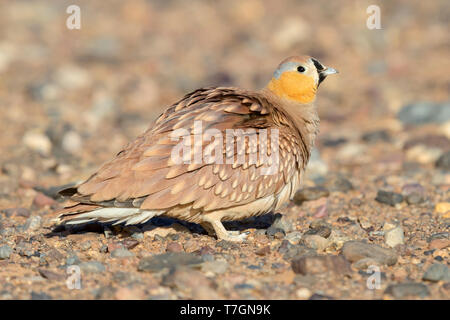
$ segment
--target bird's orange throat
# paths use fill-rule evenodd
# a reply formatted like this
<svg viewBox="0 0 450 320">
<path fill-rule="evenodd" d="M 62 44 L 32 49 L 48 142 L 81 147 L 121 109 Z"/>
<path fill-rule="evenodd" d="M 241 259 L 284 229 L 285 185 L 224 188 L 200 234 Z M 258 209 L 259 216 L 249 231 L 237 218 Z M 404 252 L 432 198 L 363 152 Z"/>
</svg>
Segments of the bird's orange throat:
<svg viewBox="0 0 450 320">
<path fill-rule="evenodd" d="M 297 72 L 292 72 L 288 71 L 281 74 L 280 78 L 273 78 L 266 87 L 270 90 L 275 94 L 281 97 L 286 98 L 302 103 L 308 103 L 312 102 L 315 98 L 317 86 L 313 78 Z"/>
</svg>

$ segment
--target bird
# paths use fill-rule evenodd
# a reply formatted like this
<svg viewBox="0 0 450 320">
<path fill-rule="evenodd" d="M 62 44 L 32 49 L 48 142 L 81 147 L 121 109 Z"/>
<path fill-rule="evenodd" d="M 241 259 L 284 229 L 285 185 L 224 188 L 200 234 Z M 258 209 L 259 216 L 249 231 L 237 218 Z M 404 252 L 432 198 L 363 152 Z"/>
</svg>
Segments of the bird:
<svg viewBox="0 0 450 320">
<path fill-rule="evenodd" d="M 240 242 L 246 239 L 248 232 L 226 231 L 222 221 L 240 220 L 273 212 L 281 208 L 291 199 L 299 187 L 319 130 L 319 118 L 315 102 L 317 89 L 327 76 L 339 72 L 309 56 L 292 56 L 283 60 L 278 66 L 268 84 L 262 89 L 250 90 L 233 87 L 206 87 L 194 90 L 166 109 L 145 132 L 129 143 L 109 161 L 82 183 L 58 192 L 70 202 L 59 210 L 54 221 L 56 225 L 76 225 L 94 222 L 131 225 L 142 224 L 157 216 L 164 216 L 200 224 L 209 234 L 220 240 Z"/>
</svg>

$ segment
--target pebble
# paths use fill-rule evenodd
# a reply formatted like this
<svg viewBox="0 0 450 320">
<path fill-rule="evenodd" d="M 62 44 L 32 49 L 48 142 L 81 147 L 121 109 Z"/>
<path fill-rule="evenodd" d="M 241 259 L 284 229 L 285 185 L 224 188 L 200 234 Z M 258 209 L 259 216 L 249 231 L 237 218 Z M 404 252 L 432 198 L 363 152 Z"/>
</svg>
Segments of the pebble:
<svg viewBox="0 0 450 320">
<path fill-rule="evenodd" d="M 397 204 L 402 202 L 404 197 L 400 194 L 388 191 L 380 190 L 379 190 L 375 199 L 377 201 L 381 203 L 387 204 L 391 206 L 395 206 Z"/>
<path fill-rule="evenodd" d="M 362 259 L 367 258 L 371 258 L 376 261 L 380 264 L 389 266 L 394 265 L 397 261 L 397 256 L 396 252 L 391 249 L 386 249 L 374 244 L 371 244 L 359 241 L 348 241 L 344 243 L 342 249 L 342 253 L 346 259 L 352 262 L 356 262 Z"/>
<path fill-rule="evenodd" d="M 311 187 L 302 189 L 296 192 L 294 196 L 293 200 L 295 204 L 300 205 L 305 201 L 309 201 L 318 199 L 323 197 L 327 197 L 329 196 L 329 192 L 326 188 L 318 186 L 314 187 Z"/>
<path fill-rule="evenodd" d="M 181 252 L 180 253 L 170 252 L 171 253 L 160 254 L 143 258 L 139 261 L 138 270 L 141 271 L 155 272 L 160 270 L 164 268 L 173 268 L 179 266 L 185 266 L 200 265 L 203 261 L 200 257 L 194 254 Z"/>
<path fill-rule="evenodd" d="M 394 228 L 386 231 L 385 232 L 385 243 L 392 248 L 398 245 L 403 244 L 404 244 L 404 232 L 402 227 L 398 226 Z"/>
<path fill-rule="evenodd" d="M 185 295 L 192 295 L 192 299 L 216 299 L 218 295 L 212 288 L 212 281 L 210 280 L 204 275 L 199 271 L 190 268 L 184 267 L 180 267 L 172 270 L 169 274 L 165 276 L 163 280 L 163 284 L 170 287 L 175 288 Z M 196 290 L 200 287 L 204 287 L 205 290 Z"/>
<path fill-rule="evenodd" d="M 311 228 L 309 230 L 305 232 L 305 235 L 316 235 L 320 236 L 324 238 L 328 238 L 330 235 L 332 230 L 331 225 L 323 220 L 315 220 L 310 224 L 309 228 Z"/>
<path fill-rule="evenodd" d="M 443 216 L 443 218 L 450 218 L 450 202 L 439 202 L 441 203 L 437 203 L 435 207 L 435 212 L 438 214 Z"/>
<path fill-rule="evenodd" d="M 11 208 L 2 210 L 1 209 L 1 213 L 4 213 L 7 217 L 14 216 L 19 216 L 28 218 L 31 214 L 31 210 L 30 210 L 26 208 Z"/>
<path fill-rule="evenodd" d="M 134 257 L 135 255 L 134 253 L 124 248 L 117 248 L 111 252 L 111 257 L 114 258 L 127 258 Z"/>
<path fill-rule="evenodd" d="M 297 290 L 296 289 L 296 294 L 297 298 L 302 299 L 308 299 L 310 298 L 312 294 L 310 290 L 307 288 L 301 288 Z"/>
<path fill-rule="evenodd" d="M 38 292 L 32 291 L 30 296 L 31 300 L 52 300 L 52 297 L 46 293 L 42 292 Z"/>
<path fill-rule="evenodd" d="M 312 256 L 304 256 L 294 260 L 292 260 L 291 265 L 292 269 L 295 273 L 304 275 L 313 274 L 322 274 L 327 272 L 331 272 L 340 275 L 347 275 L 351 273 L 350 263 L 342 256 L 330 255 L 323 256 L 317 255 Z"/>
<path fill-rule="evenodd" d="M 323 251 L 329 246 L 330 242 L 330 241 L 318 235 L 307 235 L 302 238 L 302 243 L 303 243 L 308 247 L 314 249 L 318 251 Z"/>
<path fill-rule="evenodd" d="M 201 268 L 202 272 L 203 272 L 207 274 L 209 273 L 214 274 L 222 274 L 226 272 L 229 266 L 228 262 L 224 260 L 216 260 L 212 261 L 209 261 L 203 262 Z"/>
<path fill-rule="evenodd" d="M 438 168 L 445 171 L 450 171 L 450 151 L 447 151 L 440 156 L 435 163 L 436 168 Z"/>
<path fill-rule="evenodd" d="M 335 175 L 330 177 L 325 181 L 324 185 L 329 191 L 334 192 L 347 192 L 354 189 L 354 188 L 351 182 L 347 179 L 339 175 Z"/>
<path fill-rule="evenodd" d="M 33 205 L 39 208 L 41 208 L 55 204 L 55 200 L 49 197 L 42 193 L 37 193 L 37 194 L 33 200 Z"/>
<path fill-rule="evenodd" d="M 83 146 L 82 143 L 82 139 L 78 133 L 74 131 L 69 131 L 64 134 L 61 143 L 62 148 L 69 153 L 75 155 L 79 153 Z"/>
<path fill-rule="evenodd" d="M 377 266 L 379 265 L 378 261 L 377 261 L 372 258 L 364 258 L 357 261 L 352 264 L 353 267 L 359 270 L 365 270 L 369 268 L 371 266 Z"/>
<path fill-rule="evenodd" d="M 425 102 L 416 102 L 405 106 L 398 112 L 397 117 L 403 124 L 410 125 L 420 125 L 428 123 L 443 123 L 450 120 L 450 102 L 443 103 Z"/>
<path fill-rule="evenodd" d="M 428 287 L 424 284 L 411 282 L 412 283 L 404 283 L 389 285 L 385 292 L 385 293 L 393 296 L 398 299 L 403 299 L 409 296 L 417 296 L 423 298 L 429 295 Z"/>
<path fill-rule="evenodd" d="M 376 143 L 381 141 L 385 142 L 389 142 L 391 139 L 391 138 L 389 134 L 386 130 L 375 130 L 377 131 L 373 131 L 365 133 L 362 137 L 362 140 L 369 143 Z"/>
<path fill-rule="evenodd" d="M 52 147 L 52 144 L 50 140 L 45 134 L 38 132 L 33 131 L 29 131 L 25 133 L 23 137 L 23 141 L 24 145 L 33 150 L 43 155 L 49 155 L 51 151 Z"/>
<path fill-rule="evenodd" d="M 91 273 L 98 273 L 105 272 L 106 270 L 105 266 L 100 262 L 98 261 L 89 261 L 87 262 L 81 262 L 79 265 L 82 272 Z"/>
<path fill-rule="evenodd" d="M 430 241 L 429 245 L 429 249 L 436 249 L 438 250 L 446 248 L 450 246 L 450 240 L 448 239 L 435 239 L 431 241 Z"/>
<path fill-rule="evenodd" d="M 424 194 L 425 192 L 424 188 L 419 184 L 415 183 L 413 184 L 408 184 L 403 186 L 402 189 L 402 194 L 405 198 L 407 203 L 410 204 L 418 204 L 424 202 L 425 198 Z"/>
<path fill-rule="evenodd" d="M 143 300 L 144 298 L 144 293 L 141 289 L 135 288 L 121 287 L 116 290 L 115 294 L 115 298 L 118 300 Z"/>
<path fill-rule="evenodd" d="M 85 251 L 89 250 L 92 246 L 92 244 L 90 240 L 89 240 L 82 242 L 80 245 L 80 249 L 84 251 Z"/>
<path fill-rule="evenodd" d="M 270 254 L 270 246 L 268 245 L 266 246 L 265 246 L 259 249 L 255 252 L 257 254 L 255 255 L 263 256 L 269 254 Z"/>
<path fill-rule="evenodd" d="M 285 239 L 289 241 L 291 243 L 295 245 L 296 244 L 300 243 L 300 242 L 302 238 L 302 233 L 298 231 L 294 231 L 287 234 L 286 233 Z"/>
<path fill-rule="evenodd" d="M 166 252 L 181 252 L 183 251 L 183 247 L 177 242 L 169 242 L 166 247 Z"/>
<path fill-rule="evenodd" d="M 70 266 L 71 265 L 77 265 L 81 263 L 81 261 L 77 255 L 73 254 L 68 257 L 67 257 L 66 261 L 66 265 Z"/>
<path fill-rule="evenodd" d="M 266 231 L 266 235 L 270 237 L 273 237 L 278 239 L 282 239 L 285 235 L 285 231 L 282 229 L 272 226 L 270 226 Z"/>
<path fill-rule="evenodd" d="M 42 223 L 42 218 L 39 216 L 33 216 L 29 218 L 28 218 L 24 226 L 24 230 L 30 231 L 34 231 L 40 228 Z"/>
<path fill-rule="evenodd" d="M 422 279 L 435 282 L 440 281 L 450 282 L 450 271 L 448 266 L 440 263 L 434 263 L 426 270 L 424 274 Z"/>
<path fill-rule="evenodd" d="M 9 259 L 10 256 L 13 250 L 10 246 L 6 245 L 2 245 L 1 247 L 0 245 L 0 260 Z"/>
<path fill-rule="evenodd" d="M 223 240 L 219 240 L 221 241 L 217 242 L 215 246 L 219 248 L 221 248 L 225 250 L 236 249 L 240 248 L 239 247 L 237 244 L 231 241 Z"/>
</svg>

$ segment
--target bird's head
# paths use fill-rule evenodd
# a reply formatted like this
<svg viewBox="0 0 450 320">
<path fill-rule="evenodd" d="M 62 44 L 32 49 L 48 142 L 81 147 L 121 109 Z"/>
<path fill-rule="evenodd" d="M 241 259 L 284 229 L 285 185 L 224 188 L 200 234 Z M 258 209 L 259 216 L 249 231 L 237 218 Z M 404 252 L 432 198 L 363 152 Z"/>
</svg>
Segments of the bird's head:
<svg viewBox="0 0 450 320">
<path fill-rule="evenodd" d="M 337 70 L 323 65 L 316 59 L 308 56 L 295 56 L 285 59 L 280 63 L 267 87 L 271 91 L 276 95 L 285 98 L 301 103 L 308 103 L 313 101 L 318 87 L 327 76 L 338 72 Z"/>
</svg>

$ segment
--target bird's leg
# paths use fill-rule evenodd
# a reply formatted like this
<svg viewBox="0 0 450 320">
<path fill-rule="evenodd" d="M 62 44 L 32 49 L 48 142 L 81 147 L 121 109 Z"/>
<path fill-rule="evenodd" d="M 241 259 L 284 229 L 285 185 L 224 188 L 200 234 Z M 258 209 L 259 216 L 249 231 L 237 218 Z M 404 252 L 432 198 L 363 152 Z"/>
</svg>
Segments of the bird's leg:
<svg viewBox="0 0 450 320">
<path fill-rule="evenodd" d="M 238 233 L 231 231 L 227 231 L 224 227 L 222 223 L 218 217 L 212 216 L 211 217 L 205 216 L 204 218 L 204 222 L 201 223 L 202 226 L 208 224 L 211 226 L 211 227 L 207 227 L 205 228 L 208 232 L 209 233 L 212 226 L 213 231 L 214 229 L 215 234 L 219 240 L 224 240 L 236 242 L 241 242 L 245 240 L 248 235 L 248 233 Z"/>
</svg>

